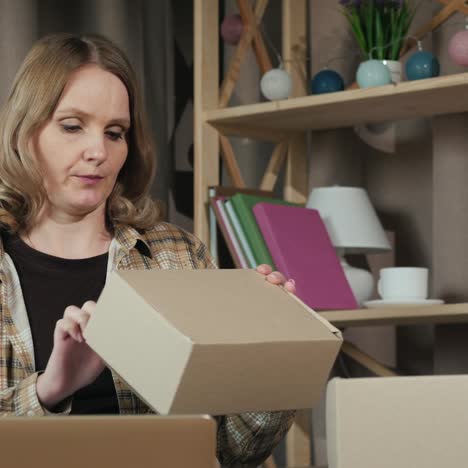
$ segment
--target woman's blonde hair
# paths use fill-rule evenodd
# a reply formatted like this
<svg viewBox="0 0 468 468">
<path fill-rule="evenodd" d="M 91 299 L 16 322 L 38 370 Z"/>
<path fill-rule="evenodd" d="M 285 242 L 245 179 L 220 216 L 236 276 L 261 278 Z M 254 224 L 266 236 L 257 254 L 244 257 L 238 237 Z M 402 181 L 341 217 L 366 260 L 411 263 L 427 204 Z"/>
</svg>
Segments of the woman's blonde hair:
<svg viewBox="0 0 468 468">
<path fill-rule="evenodd" d="M 107 201 L 106 221 L 110 229 L 120 225 L 129 225 L 139 229 L 147 229 L 154 225 L 160 214 L 156 204 L 150 198 L 149 191 L 154 175 L 156 158 L 148 127 L 142 99 L 132 67 L 122 51 L 108 39 L 97 35 L 76 36 L 64 33 L 46 36 L 34 44 L 17 73 L 9 96 L 0 116 L 0 223 L 11 232 L 30 228 L 47 198 L 40 172 L 34 157 L 29 153 L 29 143 L 36 130 L 48 121 L 52 116 L 71 73 L 83 65 L 93 63 L 117 76 L 125 85 L 129 96 L 131 126 L 128 132 L 128 155 L 111 194 Z"/>
</svg>

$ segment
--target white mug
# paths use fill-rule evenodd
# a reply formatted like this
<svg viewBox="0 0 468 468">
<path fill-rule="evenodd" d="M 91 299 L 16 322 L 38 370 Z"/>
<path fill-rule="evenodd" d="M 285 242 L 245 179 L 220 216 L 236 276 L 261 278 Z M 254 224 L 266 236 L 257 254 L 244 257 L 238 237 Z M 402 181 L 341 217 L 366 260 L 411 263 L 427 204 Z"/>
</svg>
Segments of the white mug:
<svg viewBox="0 0 468 468">
<path fill-rule="evenodd" d="M 418 299 L 423 300 L 428 298 L 428 269 L 416 267 L 391 267 L 389 268 L 384 268 L 380 270 L 380 278 L 377 285 L 378 292 L 382 299 L 387 300 Z"/>
</svg>

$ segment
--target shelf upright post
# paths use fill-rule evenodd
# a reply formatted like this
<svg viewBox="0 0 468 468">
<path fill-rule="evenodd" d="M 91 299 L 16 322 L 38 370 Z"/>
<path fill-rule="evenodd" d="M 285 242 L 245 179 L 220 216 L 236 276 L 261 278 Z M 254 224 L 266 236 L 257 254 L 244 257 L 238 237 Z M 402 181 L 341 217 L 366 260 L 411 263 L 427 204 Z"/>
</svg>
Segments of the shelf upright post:
<svg viewBox="0 0 468 468">
<path fill-rule="evenodd" d="M 298 97 L 307 95 L 307 71 L 306 67 L 307 35 L 307 9 L 305 0 L 283 0 L 282 7 L 282 54 L 285 68 L 291 75 L 294 83 L 292 97 Z M 306 132 L 300 132 L 291 138 L 288 152 L 284 185 L 284 198 L 290 202 L 305 203 L 308 193 L 308 169 L 307 136 Z"/>
<path fill-rule="evenodd" d="M 298 97 L 307 95 L 307 79 L 306 58 L 307 52 L 307 12 L 305 0 L 283 0 L 282 7 L 282 56 L 285 68 L 291 75 L 293 79 L 293 88 L 292 97 Z M 289 147 L 287 156 L 283 195 L 286 200 L 304 204 L 308 194 L 308 168 L 307 135 L 304 131 L 294 135 L 289 141 Z M 287 466 L 309 466 L 311 461 L 310 442 L 311 415 L 310 411 L 298 411 L 297 420 L 287 435 L 286 444 Z"/>
<path fill-rule="evenodd" d="M 194 0 L 194 7 L 194 233 L 209 247 L 210 239 L 208 216 L 208 187 L 219 185 L 219 139 L 218 132 L 206 122 L 206 110 L 218 109 L 219 97 L 219 11 L 218 0 Z"/>
</svg>

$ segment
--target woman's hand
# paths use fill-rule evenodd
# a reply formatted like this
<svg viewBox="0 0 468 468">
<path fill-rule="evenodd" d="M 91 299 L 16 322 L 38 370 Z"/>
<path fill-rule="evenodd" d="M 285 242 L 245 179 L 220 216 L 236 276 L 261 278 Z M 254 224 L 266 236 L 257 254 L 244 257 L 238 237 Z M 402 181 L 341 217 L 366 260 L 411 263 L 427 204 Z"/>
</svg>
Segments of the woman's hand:
<svg viewBox="0 0 468 468">
<path fill-rule="evenodd" d="M 50 410 L 60 402 L 74 393 L 81 388 L 92 383 L 104 369 L 105 365 L 101 358 L 85 343 L 83 336 L 83 332 L 91 315 L 95 309 L 96 303 L 92 301 L 88 301 L 80 308 L 73 306 L 66 307 L 63 318 L 57 322 L 54 334 L 54 346 L 45 371 L 39 377 L 37 381 L 37 396 L 42 405 Z"/>
<path fill-rule="evenodd" d="M 271 267 L 266 264 L 262 264 L 256 267 L 256 271 L 266 276 L 266 278 L 270 283 L 284 286 L 284 288 L 290 292 L 294 293 L 296 292 L 295 283 L 293 279 L 286 279 L 284 275 L 278 271 L 273 272 Z"/>
</svg>

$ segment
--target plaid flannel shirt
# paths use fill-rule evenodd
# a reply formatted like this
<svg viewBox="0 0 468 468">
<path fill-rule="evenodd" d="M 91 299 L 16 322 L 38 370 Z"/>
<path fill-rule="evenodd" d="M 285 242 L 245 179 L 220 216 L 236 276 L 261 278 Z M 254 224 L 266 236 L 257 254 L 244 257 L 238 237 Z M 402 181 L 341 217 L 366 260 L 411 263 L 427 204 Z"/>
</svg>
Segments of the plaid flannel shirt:
<svg viewBox="0 0 468 468">
<path fill-rule="evenodd" d="M 36 381 L 39 374 L 35 368 L 32 337 L 18 276 L 11 258 L 5 252 L 0 238 L 0 416 L 42 416 L 50 414 L 39 402 L 36 392 Z M 159 223 L 153 229 L 140 233 L 131 227 L 117 228 L 109 250 L 108 273 L 114 269 L 123 270 L 152 269 L 185 269 L 216 268 L 206 248 L 196 237 L 177 227 L 167 223 Z M 218 427 L 218 459 L 223 466 L 256 466 L 269 455 L 273 448 L 287 432 L 294 418 L 294 410 L 283 412 L 252 412 L 235 415 L 217 417 Z M 121 414 L 138 414 L 152 412 L 133 392 L 121 377 L 112 373 Z M 72 407 L 69 403 L 62 414 L 67 414 Z"/>
</svg>

